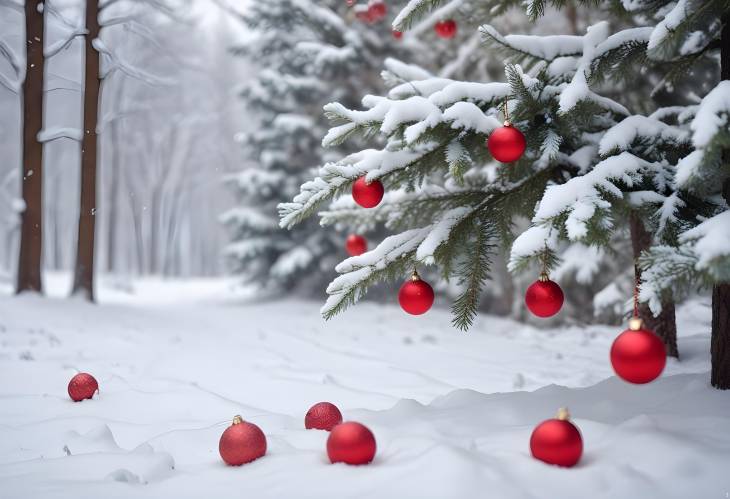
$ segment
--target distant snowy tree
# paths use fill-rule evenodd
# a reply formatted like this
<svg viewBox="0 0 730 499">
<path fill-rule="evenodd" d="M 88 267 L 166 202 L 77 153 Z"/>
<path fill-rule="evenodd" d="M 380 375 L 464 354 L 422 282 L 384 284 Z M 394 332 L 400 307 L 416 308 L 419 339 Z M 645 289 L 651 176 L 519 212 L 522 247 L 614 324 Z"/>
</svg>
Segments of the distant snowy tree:
<svg viewBox="0 0 730 499">
<path fill-rule="evenodd" d="M 368 22 L 361 17 L 368 4 L 347 5 L 345 1 L 273 0 L 265 2 L 252 2 L 241 16 L 251 31 L 251 37 L 234 50 L 251 64 L 256 76 L 246 83 L 241 94 L 249 114 L 250 128 L 237 136 L 246 156 L 245 169 L 228 179 L 239 200 L 238 205 L 222 215 L 222 221 L 231 231 L 232 241 L 225 251 L 234 271 L 247 283 L 255 283 L 271 291 L 294 288 L 313 284 L 319 286 L 328 279 L 336 257 L 342 254 L 345 236 L 321 230 L 312 221 L 290 232 L 279 230 L 276 204 L 293 196 L 315 167 L 331 158 L 333 153 L 323 150 L 320 139 L 326 131 L 326 121 L 321 115 L 322 106 L 336 99 L 355 106 L 363 91 L 376 91 L 382 87 L 378 77 L 386 57 L 404 55 L 409 49 L 392 35 L 387 20 Z M 395 61 L 390 61 L 392 67 L 405 66 Z"/>
<path fill-rule="evenodd" d="M 607 1 L 605 16 L 613 16 L 616 22 L 597 21 L 582 35 L 506 35 L 488 24 L 479 28 L 484 44 L 507 56 L 506 82 L 484 83 L 425 78 L 396 86 L 386 97 L 367 96 L 363 101 L 365 111 L 334 103 L 325 109 L 339 123 L 325 136 L 325 144 L 338 144 L 357 133 L 376 133 L 388 139 L 385 148 L 364 150 L 323 166 L 315 180 L 305 183 L 292 202 L 280 205 L 281 225 L 289 228 L 308 218 L 325 202 L 343 195 L 358 177 L 383 181 L 388 192 L 383 203 L 373 210 L 351 210 L 338 215 L 339 200 L 324 214 L 323 223 L 382 219 L 393 228 L 403 230 L 362 256 L 347 259 L 335 268 L 341 275 L 330 284 L 323 314 L 329 318 L 361 298 L 368 286 L 383 279 L 403 279 L 414 264 L 439 265 L 445 277 L 457 277 L 464 291 L 453 304 L 455 326 L 466 328 L 472 323 L 496 247 L 511 246 L 511 269 L 518 272 L 533 262 L 555 269 L 566 243 L 610 247 L 616 233 L 630 225 L 636 256 L 650 257 L 655 247 L 695 253 L 692 268 L 712 280 L 726 279 L 728 244 L 725 231 L 718 230 L 728 204 L 718 196 L 728 173 L 722 154 L 727 145 L 727 92 L 723 82 L 710 92 L 707 82 L 715 78 L 721 31 L 727 26 L 728 1 L 630 1 L 619 6 Z M 495 163 L 484 146 L 485 138 L 502 123 L 504 102 L 512 122 L 527 135 L 528 150 L 520 160 L 507 166 Z M 471 3 L 458 0 L 411 0 L 394 21 L 394 29 L 405 30 L 422 16 Z M 645 266 L 642 298 L 650 301 L 655 312 L 661 312 L 662 304 L 673 303 L 667 291 L 653 293 L 656 267 Z M 531 216 L 532 226 L 513 241 L 513 222 L 517 216 Z M 544 14 L 547 1 L 527 1 L 527 14 L 534 19 Z M 486 1 L 480 4 L 493 13 L 524 2 Z M 676 354 L 673 329 L 661 330 L 670 354 Z M 700 106 L 686 102 L 688 81 Z M 730 355 L 719 363 L 730 367 Z M 665 323 L 673 323 L 673 310 Z M 559 8 L 565 2 L 549 2 Z M 647 114 L 631 113 L 631 107 Z"/>
</svg>

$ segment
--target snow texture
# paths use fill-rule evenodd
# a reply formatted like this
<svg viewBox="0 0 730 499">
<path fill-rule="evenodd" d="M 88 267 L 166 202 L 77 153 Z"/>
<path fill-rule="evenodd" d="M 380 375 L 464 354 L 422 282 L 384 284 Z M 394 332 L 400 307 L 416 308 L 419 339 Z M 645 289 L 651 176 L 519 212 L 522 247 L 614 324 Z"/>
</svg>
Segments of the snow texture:
<svg viewBox="0 0 730 499">
<path fill-rule="evenodd" d="M 56 499 L 215 498 L 474 498 L 486 490 L 499 499 L 550 498 L 656 498 L 723 497 L 728 489 L 727 468 L 730 451 L 730 397 L 708 385 L 709 303 L 693 301 L 677 310 L 681 363 L 670 358 L 662 378 L 646 386 L 631 385 L 614 378 L 606 355 L 620 328 L 611 326 L 536 327 L 482 315 L 468 335 L 454 333 L 447 311 L 436 309 L 424 317 L 406 316 L 396 305 L 364 304 L 343 317 L 324 323 L 311 302 L 291 301 L 242 305 L 223 281 L 146 281 L 132 282 L 132 293 L 100 285 L 101 305 L 32 296 L 0 298 L 0 374 L 6 382 L 0 385 L 0 477 L 3 497 Z M 362 421 L 374 432 L 378 450 L 374 463 L 361 467 L 329 464 L 325 454 L 327 432 L 303 429 L 303 418 L 309 406 L 324 399 L 339 405 L 346 420 Z M 530 431 L 562 406 L 568 406 L 585 442 L 584 457 L 575 469 L 548 466 L 529 455 Z M 268 437 L 267 456 L 242 467 L 225 467 L 218 454 L 218 439 L 235 413 L 260 426 Z M 74 404 L 66 395 L 66 383 L 79 369 L 96 375 L 101 391 L 94 399 Z M 53 296 L 64 293 L 69 277 L 52 275 L 47 287 Z"/>
</svg>

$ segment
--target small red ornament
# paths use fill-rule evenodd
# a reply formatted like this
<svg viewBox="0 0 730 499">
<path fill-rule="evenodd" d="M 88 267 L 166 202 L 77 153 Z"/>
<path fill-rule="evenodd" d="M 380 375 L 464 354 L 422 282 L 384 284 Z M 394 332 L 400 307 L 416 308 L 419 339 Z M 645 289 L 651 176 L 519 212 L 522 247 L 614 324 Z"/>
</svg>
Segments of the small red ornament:
<svg viewBox="0 0 730 499">
<path fill-rule="evenodd" d="M 374 20 L 372 16 L 372 13 L 368 7 L 361 5 L 357 5 L 355 8 L 355 17 L 359 20 L 366 23 L 372 23 Z"/>
<path fill-rule="evenodd" d="M 99 390 L 98 382 L 93 376 L 87 373 L 80 373 L 73 376 L 68 385 L 68 393 L 72 400 L 77 402 L 86 399 L 92 399 L 93 395 Z"/>
<path fill-rule="evenodd" d="M 610 352 L 610 358 L 613 369 L 619 377 L 628 382 L 636 384 L 642 384 L 649 383 L 661 375 L 666 363 L 666 351 L 662 341 L 653 331 L 643 328 L 642 320 L 635 316 L 629 321 L 629 328 L 617 336 L 612 345 Z"/>
<path fill-rule="evenodd" d="M 316 429 L 330 431 L 336 426 L 342 422 L 342 415 L 339 409 L 334 404 L 327 402 L 319 402 L 311 407 L 306 414 L 305 419 L 305 429 Z"/>
<path fill-rule="evenodd" d="M 378 180 L 374 180 L 370 182 L 366 181 L 365 176 L 362 176 L 355 181 L 352 188 L 352 194 L 353 198 L 357 204 L 365 208 L 372 208 L 378 205 L 382 199 L 384 194 L 384 188 L 382 183 Z"/>
<path fill-rule="evenodd" d="M 219 444 L 219 452 L 224 462 L 232 466 L 238 466 L 255 460 L 265 455 L 267 447 L 266 437 L 261 429 L 255 424 L 243 421 L 241 416 L 235 416 L 232 425 L 225 430 L 221 436 Z"/>
<path fill-rule="evenodd" d="M 427 282 L 423 281 L 415 270 L 410 280 L 405 282 L 401 287 L 399 291 L 398 299 L 403 310 L 412 315 L 420 315 L 426 313 L 432 306 L 434 302 L 434 292 L 431 286 Z"/>
<path fill-rule="evenodd" d="M 370 1 L 368 8 L 368 11 L 370 22 L 377 22 L 381 20 L 386 17 L 387 11 L 387 7 L 385 3 L 380 0 Z"/>
<path fill-rule="evenodd" d="M 327 451 L 329 459 L 333 463 L 343 462 L 352 465 L 360 465 L 370 463 L 374 458 L 376 451 L 376 442 L 373 434 L 368 428 L 361 424 L 356 422 L 345 422 L 334 427 L 329 436 L 327 442 Z"/>
<path fill-rule="evenodd" d="M 439 37 L 445 39 L 451 39 L 456 35 L 457 31 L 457 24 L 454 20 L 450 19 L 437 22 L 434 26 L 434 30 Z"/>
<path fill-rule="evenodd" d="M 548 278 L 547 274 L 543 273 L 538 280 L 528 287 L 525 296 L 525 303 L 529 310 L 535 315 L 542 318 L 551 317 L 559 312 L 564 302 L 564 295 L 562 290 L 558 284 Z"/>
<path fill-rule="evenodd" d="M 396 30 L 392 30 L 392 35 L 395 39 L 399 40 L 402 39 L 403 35 L 403 32 Z"/>
<path fill-rule="evenodd" d="M 496 129 L 491 133 L 487 141 L 487 146 L 490 152 L 495 159 L 503 163 L 508 163 L 516 161 L 522 156 L 526 148 L 526 140 L 522 132 L 508 122 L 505 122 L 504 126 Z"/>
<path fill-rule="evenodd" d="M 345 246 L 347 251 L 350 256 L 358 256 L 366 252 L 368 248 L 367 241 L 364 237 L 356 234 L 352 234 L 347 237 Z"/>
<path fill-rule="evenodd" d="M 546 463 L 566 467 L 572 467 L 580 460 L 583 449 L 582 437 L 578 429 L 569 419 L 569 415 L 567 409 L 559 409 L 557 418 L 544 421 L 534 429 L 530 439 L 530 449 L 533 457 Z"/>
<path fill-rule="evenodd" d="M 349 6 L 353 6 L 355 4 L 356 0 L 346 0 L 346 4 Z"/>
</svg>

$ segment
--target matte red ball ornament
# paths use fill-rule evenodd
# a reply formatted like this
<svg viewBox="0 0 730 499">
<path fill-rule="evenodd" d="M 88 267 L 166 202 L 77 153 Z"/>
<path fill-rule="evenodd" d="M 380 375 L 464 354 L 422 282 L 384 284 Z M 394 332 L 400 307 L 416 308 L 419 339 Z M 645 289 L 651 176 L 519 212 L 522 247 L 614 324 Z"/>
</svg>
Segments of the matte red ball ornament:
<svg viewBox="0 0 730 499">
<path fill-rule="evenodd" d="M 457 31 L 457 24 L 454 20 L 450 19 L 437 22 L 434 26 L 434 30 L 439 37 L 445 39 L 451 39 L 456 35 Z"/>
<path fill-rule="evenodd" d="M 73 376 L 68 385 L 68 393 L 72 400 L 77 402 L 86 399 L 92 399 L 93 395 L 99 390 L 98 382 L 93 376 L 87 373 L 80 373 Z"/>
<path fill-rule="evenodd" d="M 644 328 L 641 319 L 635 317 L 630 320 L 629 329 L 625 330 L 614 340 L 610 352 L 610 358 L 613 369 L 619 377 L 628 382 L 636 384 L 644 384 L 652 381 L 661 375 L 666 363 L 666 351 L 662 340 L 652 331 Z"/>
<path fill-rule="evenodd" d="M 399 40 L 402 39 L 403 35 L 403 32 L 396 30 L 392 30 L 392 35 L 395 39 Z"/>
<path fill-rule="evenodd" d="M 305 415 L 305 429 L 316 429 L 330 431 L 337 425 L 343 422 L 342 415 L 339 409 L 334 404 L 327 402 L 319 402 L 311 407 Z"/>
<path fill-rule="evenodd" d="M 564 295 L 562 290 L 556 282 L 550 280 L 547 275 L 543 273 L 538 280 L 528 287 L 525 296 L 525 303 L 529 310 L 535 315 L 542 318 L 551 317 L 559 312 L 564 302 Z"/>
<path fill-rule="evenodd" d="M 508 122 L 505 122 L 505 125 L 494 130 L 490 135 L 487 141 L 487 146 L 490 152 L 495 159 L 503 163 L 508 163 L 516 161 L 521 158 L 526 149 L 526 140 L 522 132 Z"/>
<path fill-rule="evenodd" d="M 400 305 L 404 311 L 412 315 L 420 315 L 426 313 L 432 306 L 434 302 L 434 292 L 431 286 L 426 282 L 421 279 L 415 270 L 410 280 L 405 282 L 400 288 L 398 297 Z"/>
<path fill-rule="evenodd" d="M 387 12 L 387 7 L 384 2 L 379 0 L 375 0 L 370 2 L 368 8 L 369 17 L 371 22 L 377 22 L 382 20 L 386 16 Z"/>
<path fill-rule="evenodd" d="M 219 452 L 224 462 L 232 466 L 237 466 L 251 462 L 265 455 L 267 447 L 266 437 L 261 429 L 255 424 L 243 421 L 241 416 L 235 416 L 232 425 L 225 430 L 221 436 L 219 444 Z"/>
<path fill-rule="evenodd" d="M 352 188 L 352 194 L 353 198 L 357 204 L 365 208 L 372 208 L 378 205 L 384 196 L 384 188 L 382 183 L 378 180 L 374 180 L 370 182 L 366 181 L 365 176 L 362 176 L 355 181 Z"/>
<path fill-rule="evenodd" d="M 567 467 L 571 467 L 578 463 L 581 457 L 583 449 L 582 437 L 578 429 L 569 419 L 569 415 L 567 409 L 560 409 L 557 418 L 544 421 L 533 430 L 530 440 L 530 449 L 533 457 L 549 464 Z"/>
<path fill-rule="evenodd" d="M 327 451 L 329 459 L 333 463 L 341 462 L 352 465 L 360 465 L 370 463 L 374 458 L 376 451 L 376 442 L 373 433 L 365 426 L 356 422 L 345 422 L 334 427 L 331 431 L 327 441 Z"/>
<path fill-rule="evenodd" d="M 352 234 L 347 237 L 345 246 L 347 253 L 351 256 L 358 256 L 366 252 L 368 248 L 367 240 L 363 236 Z"/>
</svg>

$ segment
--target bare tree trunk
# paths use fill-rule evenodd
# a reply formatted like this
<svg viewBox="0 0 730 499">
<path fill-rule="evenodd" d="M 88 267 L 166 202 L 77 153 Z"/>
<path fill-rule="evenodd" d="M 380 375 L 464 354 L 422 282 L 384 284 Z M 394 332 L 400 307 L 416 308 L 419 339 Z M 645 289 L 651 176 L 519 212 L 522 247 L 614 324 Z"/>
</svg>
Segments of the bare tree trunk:
<svg viewBox="0 0 730 499">
<path fill-rule="evenodd" d="M 712 305 L 711 352 L 711 384 L 718 389 L 730 389 L 730 282 L 716 283 L 713 288 Z M 721 34 L 721 80 L 730 80 L 730 11 L 723 16 L 723 28 Z M 726 178 L 722 187 L 722 196 L 730 207 L 730 178 Z M 723 155 L 723 159 L 726 164 L 730 162 L 730 151 L 726 150 Z"/>
<path fill-rule="evenodd" d="M 647 327 L 656 333 L 662 340 L 665 346 L 668 356 L 678 358 L 677 337 L 675 313 L 675 303 L 671 297 L 662 297 L 662 312 L 655 318 L 646 303 L 641 303 L 639 312 Z M 632 245 L 634 260 L 638 259 L 642 252 L 650 248 L 652 241 L 651 235 L 646 230 L 642 221 L 637 213 L 632 212 L 630 216 L 630 228 Z M 638 282 L 641 278 L 641 270 L 637 264 L 635 267 L 635 276 Z"/>
<path fill-rule="evenodd" d="M 25 206 L 21 216 L 21 230 L 16 292 L 33 291 L 42 292 L 41 266 L 42 254 L 42 234 L 43 196 L 42 192 L 43 170 L 43 144 L 37 140 L 43 124 L 44 55 L 43 57 L 44 21 L 42 11 L 39 7 L 43 1 L 25 0 L 26 47 L 27 52 L 26 65 L 26 74 L 23 86 L 22 185 L 22 194 Z"/>
<path fill-rule="evenodd" d="M 93 46 L 93 41 L 99 37 L 100 29 L 98 17 L 99 11 L 98 0 L 86 0 L 86 22 L 88 33 L 85 40 L 85 55 L 84 128 L 81 157 L 81 183 L 77 249 L 73 294 L 80 294 L 90 301 L 94 301 L 94 258 L 96 199 L 97 141 L 97 125 L 100 89 L 99 66 L 99 53 Z"/>
</svg>

